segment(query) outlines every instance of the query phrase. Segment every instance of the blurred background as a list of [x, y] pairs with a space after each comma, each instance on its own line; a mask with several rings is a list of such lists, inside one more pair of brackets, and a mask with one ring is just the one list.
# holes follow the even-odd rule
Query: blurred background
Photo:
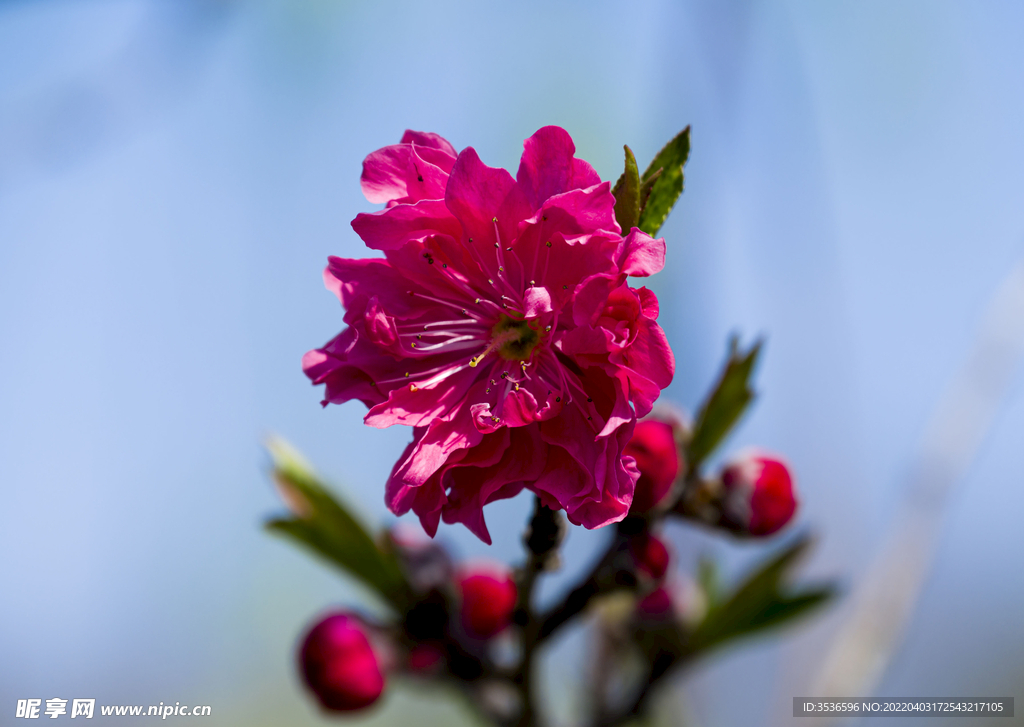
[[[273, 431], [292, 441], [371, 518], [388, 523], [382, 484], [411, 433], [365, 428], [359, 403], [324, 409], [300, 369], [300, 356], [340, 331], [342, 311], [320, 282], [327, 255], [364, 256], [348, 221], [370, 207], [359, 191], [360, 160], [409, 128], [436, 131], [495, 166], [516, 169], [523, 139], [545, 124], [561, 124], [604, 178], [617, 178], [627, 142], [643, 165], [674, 132], [694, 126], [685, 194], [661, 232], [669, 242], [668, 268], [652, 281], [679, 370], [664, 398], [692, 411], [716, 376], [730, 332], [768, 340], [757, 382], [762, 396], [725, 450], [756, 443], [788, 455], [803, 493], [802, 524], [821, 535], [807, 577], [837, 576], [853, 594], [892, 528], [931, 415], [969, 353], [992, 296], [1024, 251], [1024, 5], [1012, 2], [619, 2], [414, 3], [313, 0], [0, 0], [0, 698], [4, 715], [22, 698], [96, 698], [100, 704], [208, 703], [217, 725], [320, 724], [323, 720], [296, 680], [293, 649], [301, 631], [325, 608], [356, 601], [358, 592], [326, 568], [260, 528], [281, 507], [268, 481], [261, 439]], [[904, 637], [876, 690], [882, 696], [1024, 696], [1024, 534], [1024, 374], [1015, 369], [994, 410], [989, 435], [943, 502], [936, 556]], [[796, 629], [727, 650], [689, 672], [664, 703], [667, 723], [703, 726], [790, 724], [793, 696], [806, 696], [850, 599]], [[495, 545], [488, 549], [462, 528], [442, 527], [439, 537], [462, 556], [515, 560], [530, 500], [525, 496], [488, 509]], [[437, 695], [402, 691], [356, 723], [466, 723], [463, 712]], [[670, 531], [682, 563], [711, 553], [736, 574], [766, 550], [676, 528]], [[568, 720], [571, 688], [582, 675], [579, 637], [570, 633], [546, 661], [551, 709]], [[601, 534], [572, 532], [564, 577], [545, 586], [546, 599], [585, 565]]]

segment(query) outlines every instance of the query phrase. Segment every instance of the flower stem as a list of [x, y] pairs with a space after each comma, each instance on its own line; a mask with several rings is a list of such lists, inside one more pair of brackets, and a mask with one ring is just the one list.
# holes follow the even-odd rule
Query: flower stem
[[513, 619], [522, 629], [522, 655], [520, 663], [513, 676], [513, 681], [520, 691], [521, 705], [518, 727], [533, 727], [538, 723], [532, 685], [535, 652], [540, 640], [540, 621], [533, 609], [532, 601], [534, 587], [539, 576], [544, 570], [552, 570], [557, 567], [558, 559], [557, 550], [565, 534], [566, 526], [562, 516], [542, 504], [541, 499], [537, 496], [533, 515], [523, 539], [528, 552], [527, 560], [520, 574], [518, 588], [518, 600]]

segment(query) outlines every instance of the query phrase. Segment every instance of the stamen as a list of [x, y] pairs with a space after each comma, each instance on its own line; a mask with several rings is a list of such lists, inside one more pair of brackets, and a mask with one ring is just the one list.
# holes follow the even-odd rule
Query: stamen
[[[406, 372], [404, 375], [395, 378], [372, 382], [373, 385], [395, 383], [404, 381], [410, 376], [410, 372]], [[445, 364], [422, 372], [418, 372], [417, 376], [426, 376], [449, 368], [451, 364], [447, 363]]]
[[[469, 317], [474, 318], [461, 305], [443, 299], [437, 298], [413, 291], [410, 291], [410, 295], [422, 298], [442, 305], [447, 306], [464, 313]], [[475, 319], [479, 321], [481, 319]]]
[[462, 319], [455, 319], [457, 320], [437, 321], [433, 321], [423, 325], [423, 329], [426, 330], [430, 328], [443, 325], [446, 326], [450, 325], [454, 326], [458, 325], [462, 326], [469, 325], [474, 325], [480, 323], [480, 319], [474, 319], [470, 320]]
[[420, 382], [419, 385], [411, 384], [410, 387], [412, 391], [416, 391], [421, 388], [426, 388], [435, 384], [465, 369], [467, 365], [463, 364], [451, 368], [447, 371], [440, 374], [425, 382]]
[[[479, 343], [479, 338], [476, 336], [457, 336], [435, 344], [424, 346], [414, 343], [411, 346], [419, 352], [425, 352], [452, 345], [462, 341], [473, 341]], [[455, 350], [463, 350], [469, 348], [473, 346], [458, 346]]]

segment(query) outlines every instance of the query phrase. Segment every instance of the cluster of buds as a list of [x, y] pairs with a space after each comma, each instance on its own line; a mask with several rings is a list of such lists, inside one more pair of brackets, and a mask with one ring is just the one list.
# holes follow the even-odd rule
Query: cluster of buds
[[346, 611], [334, 612], [322, 618], [310, 629], [301, 646], [299, 658], [303, 679], [325, 710], [337, 712], [354, 711], [370, 706], [382, 695], [388, 675], [397, 671], [413, 677], [450, 677], [465, 682], [474, 682], [492, 665], [495, 642], [511, 624], [517, 601], [517, 589], [511, 570], [493, 562], [478, 562], [455, 565], [446, 550], [422, 534], [397, 526], [388, 533], [390, 547], [394, 547], [415, 590], [413, 602], [402, 618], [386, 624]]
[[687, 467], [686, 452], [691, 433], [680, 417], [662, 413], [639, 422], [624, 453], [635, 458], [639, 474], [629, 518], [618, 526], [621, 532], [626, 532], [638, 579], [639, 595], [636, 611], [642, 620], [674, 612], [675, 589], [663, 583], [670, 561], [668, 548], [655, 533], [659, 522], [670, 516], [679, 516], [715, 529], [725, 530], [738, 537], [761, 538], [774, 535], [793, 520], [798, 503], [790, 468], [781, 457], [758, 449], [747, 449], [728, 459], [715, 476], [709, 477]]
[[[300, 649], [300, 666], [306, 683], [327, 711], [355, 711], [373, 704], [382, 694], [388, 674], [394, 671], [421, 677], [450, 677], [467, 684], [494, 670], [500, 637], [514, 625], [519, 593], [513, 572], [501, 564], [486, 562], [455, 564], [444, 548], [421, 533], [397, 526], [387, 535], [416, 594], [407, 612], [395, 623], [378, 623], [350, 612], [329, 613], [310, 630]], [[714, 477], [704, 477], [686, 468], [687, 428], [678, 419], [662, 416], [639, 422], [625, 452], [635, 458], [640, 473], [630, 514], [618, 527], [617, 543], [606, 562], [579, 591], [583, 594], [622, 587], [635, 595], [634, 619], [641, 624], [655, 624], [680, 615], [679, 586], [672, 582], [670, 550], [659, 531], [667, 517], [680, 516], [742, 536], [763, 537], [776, 533], [793, 518], [797, 502], [789, 469], [779, 457], [751, 449], [729, 460]], [[551, 553], [561, 533], [556, 526], [548, 533], [535, 522], [531, 528], [538, 552]], [[571, 597], [565, 614], [554, 613], [548, 621], [556, 626], [576, 614]]]
[[640, 473], [630, 514], [647, 517], [668, 511], [743, 536], [762, 537], [775, 534], [789, 523], [795, 514], [798, 502], [790, 468], [780, 456], [758, 449], [746, 449], [728, 460], [716, 477], [702, 477], [699, 473], [686, 470], [685, 451], [688, 433], [684, 424], [675, 418], [662, 417], [644, 420], [638, 424], [625, 452], [635, 458]]

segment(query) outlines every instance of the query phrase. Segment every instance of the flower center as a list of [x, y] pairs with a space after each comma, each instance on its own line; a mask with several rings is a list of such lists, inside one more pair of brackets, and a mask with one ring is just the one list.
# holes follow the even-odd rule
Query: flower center
[[500, 355], [507, 360], [525, 361], [541, 338], [536, 328], [536, 321], [515, 320], [503, 315], [491, 331], [495, 341], [501, 338], [505, 341], [496, 349]]
[[489, 354], [495, 352], [506, 360], [524, 361], [528, 359], [532, 351], [540, 341], [540, 335], [537, 329], [538, 323], [534, 320], [518, 320], [502, 315], [491, 331], [491, 340], [485, 350], [471, 360], [469, 365], [473, 368], [477, 366], [481, 360]]

